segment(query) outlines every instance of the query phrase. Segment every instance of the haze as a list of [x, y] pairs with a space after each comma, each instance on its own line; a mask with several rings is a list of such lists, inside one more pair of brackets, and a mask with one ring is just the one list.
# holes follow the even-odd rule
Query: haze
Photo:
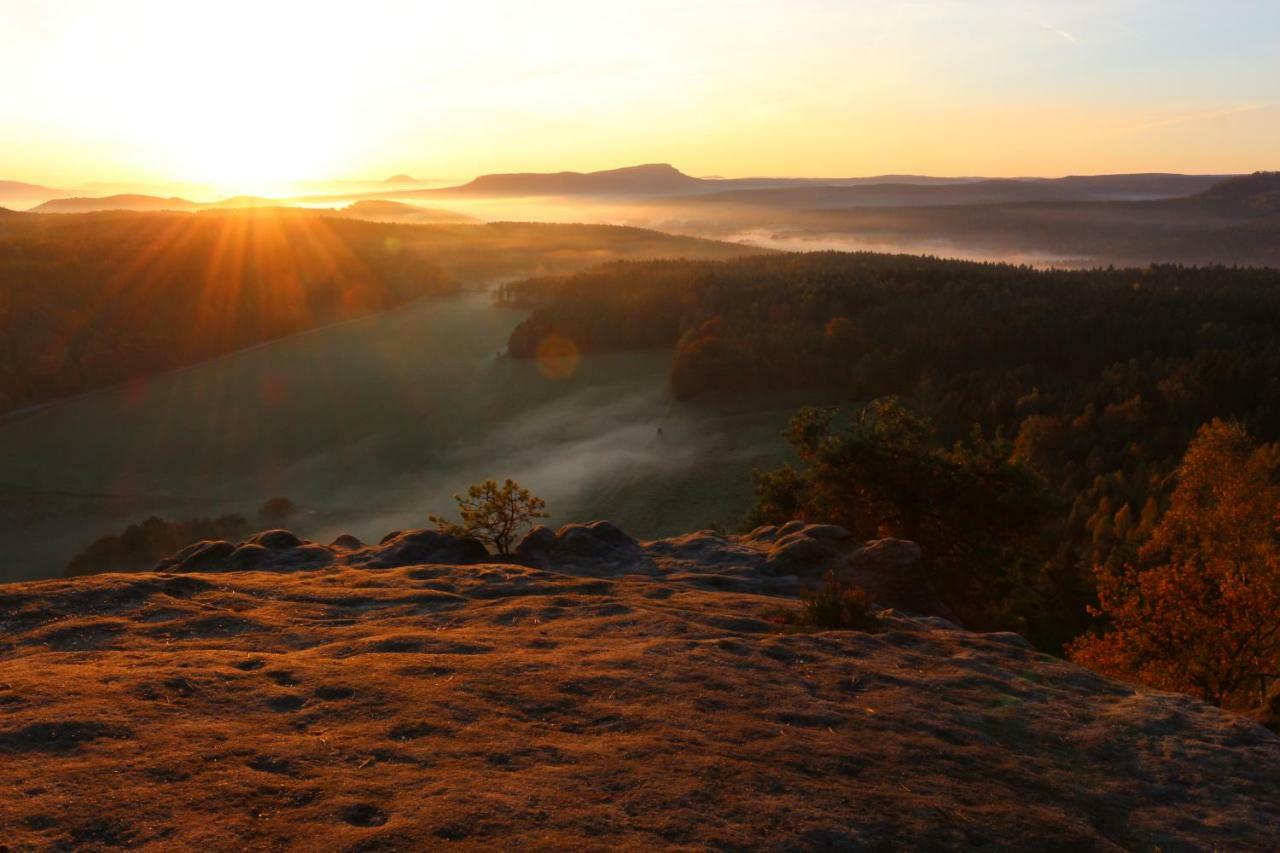
[[228, 2], [207, 8], [148, 0], [102, 3], [1, 1], [0, 74], [12, 83], [0, 89], [0, 174], [69, 189], [89, 182], [210, 184], [216, 193], [288, 193], [303, 179], [379, 179], [401, 171], [425, 178], [458, 179], [493, 171], [589, 170], [636, 162], [672, 161], [691, 174], [828, 176], [904, 172], [953, 175], [1044, 175], [1158, 171], [1225, 174], [1272, 167], [1280, 123], [1280, 6], [1261, 0], [1210, 4], [1129, 0], [1101, 2], [904, 2], [900, 0], [679, 3], [660, 0], [622, 14], [611, 5], [573, 0], [553, 4], [368, 2], [360, 5]]

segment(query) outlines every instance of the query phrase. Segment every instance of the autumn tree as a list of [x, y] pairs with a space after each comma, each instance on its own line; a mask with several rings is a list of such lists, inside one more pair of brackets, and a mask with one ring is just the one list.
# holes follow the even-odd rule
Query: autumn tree
[[1072, 659], [1102, 672], [1164, 689], [1187, 692], [1205, 700], [1230, 707], [1252, 707], [1261, 703], [1271, 682], [1280, 677], [1280, 531], [1277, 527], [1280, 504], [1280, 446], [1257, 444], [1240, 423], [1215, 420], [1201, 428], [1187, 450], [1177, 474], [1177, 484], [1168, 509], [1141, 550], [1137, 562], [1113, 571], [1101, 567], [1097, 574], [1099, 605], [1094, 611], [1102, 631], [1079, 638], [1069, 649]]
[[534, 520], [547, 517], [545, 502], [511, 479], [506, 479], [501, 486], [493, 480], [470, 486], [466, 495], [454, 494], [459, 509], [461, 524], [435, 515], [428, 516], [441, 532], [462, 536], [474, 537], [489, 545], [500, 555], [508, 555], [516, 536]]

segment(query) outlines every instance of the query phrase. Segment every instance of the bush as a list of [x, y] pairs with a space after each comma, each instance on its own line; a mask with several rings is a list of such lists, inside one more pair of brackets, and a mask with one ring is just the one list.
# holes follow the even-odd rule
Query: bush
[[779, 615], [785, 624], [825, 629], [841, 629], [871, 632], [879, 630], [881, 624], [872, 611], [872, 601], [864, 590], [847, 582], [831, 570], [822, 586], [801, 594], [801, 609], [787, 611]]

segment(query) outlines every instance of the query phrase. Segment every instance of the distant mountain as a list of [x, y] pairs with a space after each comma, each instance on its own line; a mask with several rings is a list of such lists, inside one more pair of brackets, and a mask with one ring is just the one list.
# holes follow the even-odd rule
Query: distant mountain
[[48, 201], [33, 208], [33, 212], [44, 213], [78, 213], [125, 210], [130, 211], [160, 211], [164, 210], [185, 211], [197, 209], [202, 206], [194, 202], [177, 197], [163, 198], [148, 195], [130, 194], [123, 194], [97, 198], [74, 197], [56, 199]]
[[1280, 172], [1257, 172], [1223, 181], [1196, 196], [1193, 201], [1206, 206], [1232, 211], [1240, 215], [1266, 215], [1280, 213]]
[[945, 183], [913, 183], [890, 181], [879, 183], [812, 185], [733, 190], [707, 193], [677, 200], [697, 203], [806, 209], [995, 204], [1030, 202], [1121, 201], [1149, 200], [1188, 196], [1205, 190], [1222, 180], [1222, 176], [1163, 174], [1075, 176], [1055, 179], [990, 179]]
[[945, 185], [971, 182], [980, 179], [900, 175], [851, 178], [815, 178], [753, 177], [732, 179], [692, 177], [667, 164], [649, 164], [595, 172], [521, 173], [483, 175], [460, 186], [396, 193], [401, 197], [458, 196], [518, 197], [523, 196], [580, 196], [649, 198], [667, 196], [690, 196], [726, 191], [806, 187], [835, 187], [894, 182], [907, 185]]
[[338, 211], [336, 215], [349, 218], [380, 222], [413, 223], [463, 223], [480, 221], [472, 217], [452, 211], [386, 200], [364, 200], [352, 204]]
[[384, 183], [418, 183], [417, 179], [407, 174], [402, 173], [391, 176], [385, 179]]
[[733, 179], [692, 177], [667, 164], [649, 164], [596, 172], [520, 173], [482, 175], [461, 186], [395, 193], [397, 197], [463, 196], [475, 197], [582, 196], [644, 198], [657, 200], [684, 199], [729, 204], [792, 208], [841, 208], [845, 207], [1001, 203], [1039, 201], [1134, 201], [1188, 196], [1206, 190], [1227, 175], [1142, 174], [1003, 179], [893, 175], [841, 178], [750, 177]]
[[69, 194], [64, 191], [45, 186], [16, 181], [0, 180], [0, 201], [11, 201], [33, 203], [56, 198], [65, 198]]
[[444, 195], [518, 196], [613, 195], [635, 196], [670, 194], [695, 191], [706, 182], [686, 175], [668, 164], [649, 164], [604, 171], [585, 173], [575, 172], [494, 174], [481, 176], [461, 186], [425, 192]]
[[[644, 199], [665, 196], [675, 197], [727, 191], [788, 187], [831, 187], [891, 183], [914, 185], [942, 185], [973, 182], [982, 179], [969, 177], [937, 177], [913, 175], [890, 175], [848, 178], [751, 177], [730, 179], [692, 177], [667, 164], [650, 164], [596, 172], [516, 173], [482, 175], [465, 184], [448, 187], [358, 191], [303, 195], [293, 198], [295, 202], [313, 203], [390, 199], [422, 199], [447, 197], [488, 198], [521, 197], [583, 197]], [[398, 175], [384, 182], [394, 184], [408, 175]], [[412, 179], [416, 183], [435, 183], [431, 180]]]

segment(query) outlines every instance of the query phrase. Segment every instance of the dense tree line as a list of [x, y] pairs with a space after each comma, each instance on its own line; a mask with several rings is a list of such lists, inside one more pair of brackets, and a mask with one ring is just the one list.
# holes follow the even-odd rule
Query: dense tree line
[[71, 577], [101, 573], [149, 571], [161, 560], [193, 543], [206, 540], [240, 541], [250, 531], [248, 519], [240, 515], [228, 514], [215, 518], [196, 517], [177, 520], [168, 520], [153, 516], [128, 526], [120, 533], [100, 537], [70, 560], [64, 571], [64, 576]]
[[300, 511], [298, 506], [288, 497], [274, 497], [264, 502], [258, 509], [253, 523], [242, 514], [228, 513], [213, 518], [195, 517], [173, 520], [152, 516], [126, 527], [121, 533], [102, 536], [70, 560], [64, 570], [64, 576], [71, 577], [100, 573], [149, 571], [161, 560], [196, 542], [207, 540], [225, 540], [237, 542], [256, 530], [275, 528], [295, 521]]
[[1162, 267], [1063, 271], [905, 256], [818, 253], [751, 258], [727, 263], [667, 262], [611, 265], [572, 277], [546, 277], [509, 286], [504, 297], [534, 306], [533, 314], [511, 335], [510, 354], [527, 357], [549, 333], [569, 338], [583, 351], [675, 346], [670, 389], [681, 399], [712, 391], [754, 392], [807, 387], [842, 390], [852, 402], [896, 394], [907, 408], [936, 425], [935, 441], [943, 447], [974, 432], [1008, 444], [1008, 459], [1041, 474], [1057, 507], [1044, 518], [1035, 581], [1043, 592], [1031, 631], [1040, 645], [1054, 650], [1087, 628], [1086, 604], [1095, 603], [1094, 566], [1114, 572], [1135, 559], [1166, 513], [1180, 460], [1199, 427], [1215, 418], [1231, 419], [1264, 443], [1280, 436], [1280, 272], [1260, 269]]

